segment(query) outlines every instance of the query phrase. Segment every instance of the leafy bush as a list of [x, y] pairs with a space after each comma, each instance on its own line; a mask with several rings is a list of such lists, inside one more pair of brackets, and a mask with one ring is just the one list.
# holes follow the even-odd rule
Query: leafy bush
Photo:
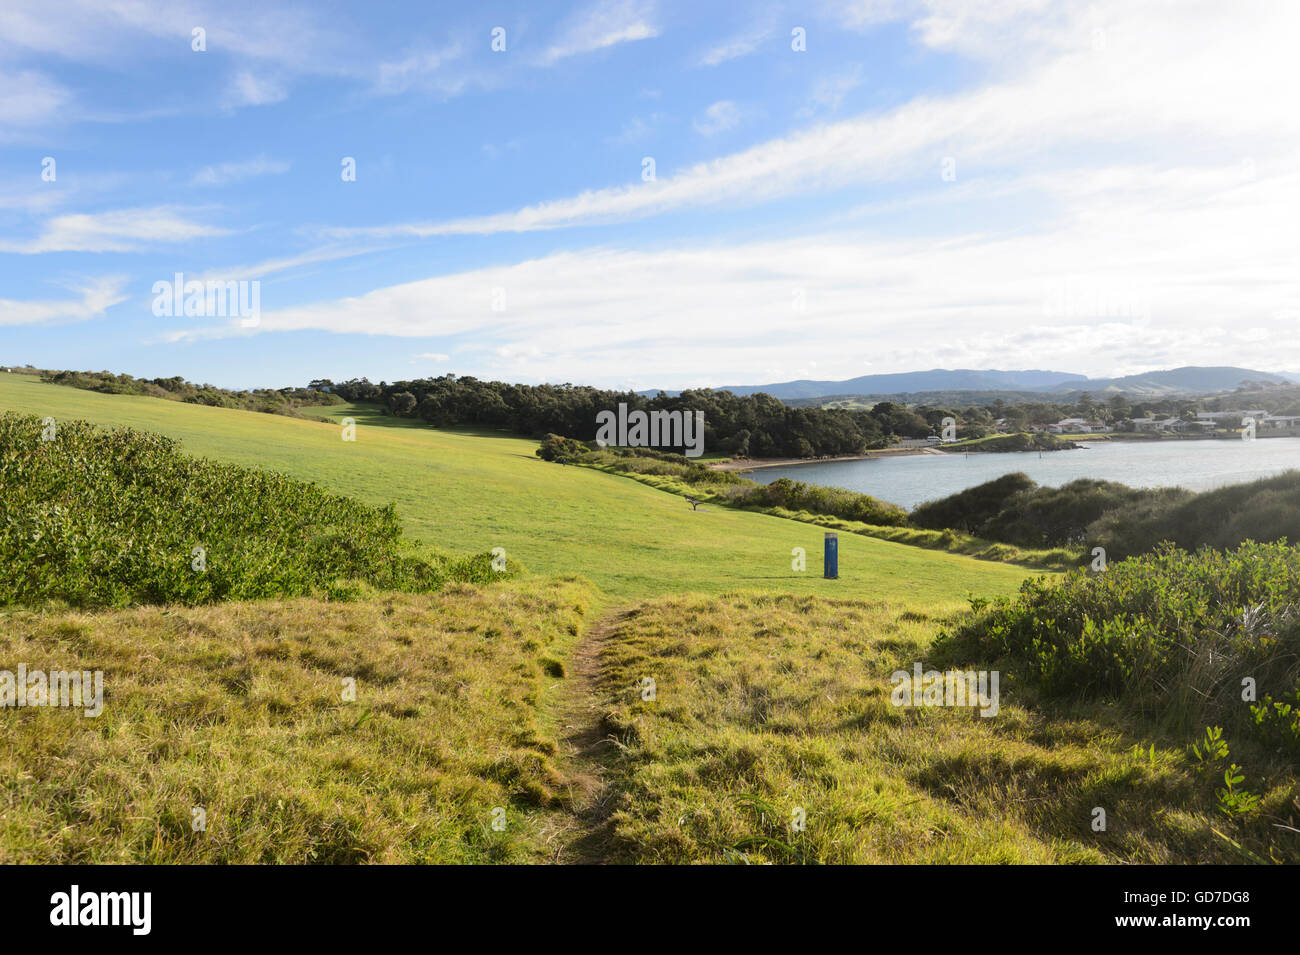
[[1148, 551], [1161, 541], [1170, 541], [1188, 550], [1204, 546], [1220, 548], [1233, 547], [1248, 539], [1257, 541], [1300, 540], [1300, 471], [1289, 471], [1280, 475], [1243, 484], [1233, 485], [1193, 495], [1186, 492], [1151, 498], [1138, 498], [1101, 516], [1089, 529], [1089, 538], [1105, 547], [1111, 558], [1120, 558]]
[[107, 372], [43, 371], [41, 381], [109, 394], [136, 395], [174, 400], [190, 403], [294, 416], [298, 416], [302, 407], [338, 404], [343, 400], [327, 391], [309, 387], [305, 388], [256, 389], [249, 391], [235, 391], [206, 384], [196, 384], [175, 376], [167, 378], [137, 379], [130, 375]]
[[546, 461], [568, 461], [588, 453], [590, 449], [583, 443], [573, 439], [553, 434], [548, 434], [535, 453], [539, 457]]
[[1256, 737], [1263, 744], [1300, 758], [1300, 685], [1289, 695], [1277, 700], [1266, 694], [1258, 704], [1251, 707]]
[[1027, 671], [1031, 681], [1047, 695], [1117, 699], [1136, 710], [1183, 727], [1210, 721], [1245, 729], [1253, 720], [1241, 697], [1243, 677], [1253, 677], [1260, 692], [1294, 688], [1300, 675], [1300, 550], [1286, 545], [1248, 542], [1230, 553], [1205, 549], [1192, 554], [1164, 546], [1157, 553], [1111, 564], [1105, 573], [1070, 572], [1059, 584], [1039, 578], [1025, 582], [1017, 598], [1000, 600], [939, 640], [939, 651], [954, 658], [1007, 660]]
[[[1178, 488], [1136, 489], [1119, 483], [1094, 479], [1078, 479], [1058, 487], [1040, 487], [1025, 474], [1017, 472], [916, 507], [911, 514], [912, 523], [929, 529], [951, 528], [989, 539], [1026, 547], [1075, 546], [1085, 543], [1101, 543], [1089, 532], [1098, 520], [1123, 508], [1162, 508], [1189, 498], [1191, 493]], [[1130, 556], [1128, 552], [1112, 556]]]
[[120, 606], [136, 603], [206, 603], [220, 600], [309, 595], [351, 598], [370, 588], [430, 592], [449, 579], [483, 581], [497, 578], [488, 553], [458, 560], [428, 552], [403, 538], [395, 508], [371, 506], [277, 474], [189, 457], [170, 438], [129, 429], [103, 430], [79, 421], [58, 421], [51, 440], [44, 440], [42, 422], [35, 416], [0, 414], [0, 566], [0, 604], [32, 604], [53, 599], [77, 606]]
[[918, 527], [937, 530], [952, 529], [974, 534], [991, 521], [1007, 507], [1008, 503], [1024, 493], [1037, 487], [1036, 483], [1022, 472], [1015, 472], [940, 499], [923, 503], [914, 508], [911, 514], [911, 522]]
[[732, 496], [732, 502], [743, 506], [776, 507], [834, 516], [849, 520], [884, 526], [901, 526], [908, 523], [907, 512], [898, 506], [867, 495], [843, 489], [809, 484], [783, 478], [766, 485], [755, 484]]

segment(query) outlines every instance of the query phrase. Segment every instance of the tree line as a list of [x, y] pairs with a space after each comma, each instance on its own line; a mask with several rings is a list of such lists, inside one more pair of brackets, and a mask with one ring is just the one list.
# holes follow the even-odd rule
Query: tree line
[[436, 378], [375, 384], [363, 378], [337, 383], [324, 379], [314, 380], [309, 388], [325, 390], [346, 400], [378, 403], [392, 415], [419, 418], [434, 426], [504, 429], [528, 436], [561, 435], [588, 442], [596, 437], [598, 413], [626, 403], [629, 411], [704, 411], [706, 451], [752, 457], [806, 457], [853, 454], [890, 445], [898, 438], [919, 438], [940, 432], [943, 417], [953, 417], [961, 426], [962, 418], [947, 409], [910, 408], [887, 400], [867, 409], [794, 408], [767, 394], [739, 396], [727, 391], [691, 389], [674, 396], [661, 392], [653, 396], [568, 384], [522, 385], [447, 375]]

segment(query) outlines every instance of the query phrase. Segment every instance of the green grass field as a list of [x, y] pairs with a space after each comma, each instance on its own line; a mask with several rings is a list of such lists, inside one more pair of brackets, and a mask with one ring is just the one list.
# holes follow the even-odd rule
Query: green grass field
[[[534, 442], [504, 435], [443, 432], [346, 405], [311, 420], [88, 392], [0, 374], [0, 409], [164, 433], [195, 455], [280, 472], [374, 504], [395, 503], [407, 533], [446, 551], [470, 555], [500, 546], [526, 569], [523, 577], [420, 594], [378, 592], [347, 604], [318, 597], [94, 610], [0, 608], [0, 666], [104, 671], [104, 714], [93, 719], [68, 710], [3, 709], [0, 726], [10, 743], [0, 758], [0, 862], [967, 862], [1294, 862], [1288, 832], [1300, 825], [1300, 791], [1290, 768], [1232, 740], [1261, 806], [1241, 821], [1220, 816], [1211, 779], [1189, 754], [1186, 736], [1103, 701], [1053, 704], [1016, 679], [1020, 661], [1008, 660], [1000, 714], [987, 720], [960, 708], [901, 709], [890, 702], [890, 672], [934, 657], [936, 635], [967, 617], [967, 598], [1011, 594], [1032, 570], [849, 532], [840, 534], [841, 580], [820, 578], [822, 528], [796, 519], [710, 505], [693, 512], [679, 496], [623, 476], [538, 460]], [[807, 549], [808, 570], [791, 571], [791, 548]], [[1091, 827], [1098, 806], [1114, 821], [1105, 833]], [[343, 679], [356, 679], [356, 701], [339, 697]], [[341, 440], [345, 417], [356, 419], [356, 441]], [[205, 811], [206, 830], [191, 826], [196, 806]], [[647, 676], [657, 683], [653, 700], [641, 695]]]
[[[931, 659], [930, 641], [938, 619], [899, 603], [730, 594], [721, 598], [660, 598], [621, 618], [600, 651], [603, 727], [612, 739], [609, 815], [604, 834], [606, 856], [619, 861], [662, 863], [1173, 863], [1234, 863], [1247, 858], [1233, 843], [1244, 838], [1236, 824], [1218, 815], [1183, 741], [1144, 723], [1120, 719], [1107, 704], [1044, 709], [1003, 673], [1001, 708], [994, 719], [955, 707], [903, 708], [891, 705], [890, 673]], [[1275, 810], [1254, 827], [1279, 843], [1277, 861], [1295, 861], [1294, 842], [1268, 825], [1293, 818], [1294, 779], [1285, 775], [1268, 787]], [[1105, 832], [1093, 829], [1094, 810], [1101, 807], [1110, 819]], [[644, 678], [656, 681], [652, 701], [639, 688]], [[792, 827], [796, 810], [803, 810], [802, 829]]]
[[[581, 634], [595, 594], [582, 580], [533, 579], [480, 587], [455, 583], [436, 595], [388, 594], [369, 601], [342, 603], [307, 598], [92, 612], [0, 612], [0, 668], [18, 661], [51, 673], [74, 666], [103, 672], [103, 712], [93, 719], [74, 709], [0, 709], [0, 863], [440, 863], [545, 861], [546, 836], [571, 798], [565, 770], [556, 765], [557, 732], [543, 705], [562, 657]], [[493, 829], [493, 810], [504, 810], [501, 828]]]
[[[1010, 595], [1032, 570], [848, 532], [840, 535], [840, 580], [821, 579], [822, 527], [778, 516], [712, 506], [693, 512], [680, 497], [623, 476], [540, 461], [533, 442], [505, 435], [443, 432], [346, 405], [309, 420], [83, 391], [0, 374], [0, 409], [161, 432], [195, 455], [286, 473], [376, 505], [394, 502], [408, 534], [454, 554], [502, 547], [528, 570], [523, 578], [420, 595], [381, 593], [351, 604], [309, 598], [92, 611], [0, 609], [0, 665], [104, 670], [104, 715], [22, 710], [0, 712], [0, 725], [12, 743], [0, 764], [0, 861], [90, 862], [1057, 861], [1224, 859], [1200, 809], [1167, 813], [1191, 787], [1177, 755], [1162, 741], [1150, 767], [1128, 751], [1135, 736], [1101, 722], [1060, 719], [1007, 704], [1004, 719], [987, 721], [952, 712], [901, 715], [886, 704], [888, 670], [924, 657], [940, 628], [966, 610], [968, 596]], [[1101, 797], [1145, 820], [1119, 840], [1090, 839], [1086, 809]], [[794, 843], [776, 821], [795, 801], [808, 811], [809, 829]], [[638, 702], [638, 683], [648, 672], [660, 681], [658, 702]], [[339, 681], [356, 675], [357, 702], [339, 700]], [[791, 571], [793, 547], [807, 549], [807, 571]], [[197, 805], [210, 822], [200, 835], [189, 824]], [[345, 417], [356, 418], [356, 442], [341, 440]], [[489, 825], [498, 807], [507, 813], [504, 831]]]
[[[408, 534], [447, 551], [469, 554], [500, 546], [537, 574], [581, 574], [595, 582], [612, 605], [669, 593], [749, 589], [832, 596], [906, 600], [926, 607], [959, 607], [968, 593], [990, 597], [1015, 591], [1028, 570], [846, 533], [840, 536], [840, 580], [821, 579], [822, 529], [796, 521], [721, 508], [692, 511], [681, 499], [623, 477], [547, 463], [534, 456], [536, 442], [508, 436], [443, 432], [353, 406], [333, 406], [325, 420], [307, 420], [128, 396], [114, 396], [42, 383], [27, 375], [0, 376], [0, 407], [58, 419], [83, 419], [107, 426], [129, 426], [173, 436], [189, 453], [285, 473], [374, 504], [396, 503]], [[791, 571], [792, 548], [805, 548], [808, 570]], [[356, 442], [342, 441], [342, 418], [356, 418]]]

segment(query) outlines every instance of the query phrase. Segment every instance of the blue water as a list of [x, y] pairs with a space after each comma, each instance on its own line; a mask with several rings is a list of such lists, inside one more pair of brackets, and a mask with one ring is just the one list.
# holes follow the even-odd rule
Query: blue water
[[1050, 452], [918, 454], [854, 461], [806, 464], [755, 470], [745, 476], [765, 484], [783, 477], [814, 484], [844, 488], [868, 494], [910, 509], [921, 502], [942, 497], [1012, 472], [1023, 472], [1042, 485], [1057, 486], [1084, 477], [1115, 481], [1134, 487], [1178, 486], [1197, 491], [1274, 475], [1289, 469], [1300, 469], [1300, 437], [1284, 437], [1253, 440], [1202, 440], [1147, 442], [1097, 442], [1076, 450]]

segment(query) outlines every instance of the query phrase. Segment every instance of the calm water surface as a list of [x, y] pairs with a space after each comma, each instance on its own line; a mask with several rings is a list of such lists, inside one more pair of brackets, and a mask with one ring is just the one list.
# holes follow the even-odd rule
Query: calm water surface
[[1196, 491], [1272, 476], [1288, 469], [1300, 469], [1300, 437], [1247, 440], [1204, 440], [1153, 442], [1097, 442], [1077, 450], [1049, 452], [918, 454], [853, 461], [758, 469], [744, 476], [765, 484], [783, 477], [814, 484], [839, 487], [861, 492], [910, 508], [921, 502], [942, 497], [1012, 472], [1023, 472], [1042, 485], [1057, 486], [1079, 478], [1105, 479], [1136, 487], [1179, 486]]

